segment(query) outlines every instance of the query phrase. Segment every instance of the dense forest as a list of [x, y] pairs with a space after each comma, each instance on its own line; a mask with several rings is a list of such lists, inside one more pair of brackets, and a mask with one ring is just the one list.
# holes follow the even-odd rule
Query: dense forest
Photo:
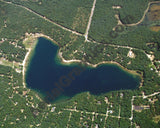
[[[160, 25], [159, 20], [153, 21], [149, 20], [147, 12], [143, 21], [137, 25], [131, 26], [127, 26], [127, 24], [134, 24], [141, 20], [148, 5], [152, 0], [133, 0], [129, 2], [125, 0], [114, 0], [110, 1], [98, 0], [97, 1], [89, 32], [89, 41], [85, 41], [84, 33], [85, 33], [91, 9], [93, 4], [93, 0], [52, 0], [48, 1], [42, 0], [29, 0], [25, 1], [19, 0], [7, 0], [7, 2], [12, 2], [12, 4], [4, 2], [0, 0], [0, 88], [0, 127], [8, 128], [12, 127], [15, 128], [19, 127], [24, 128], [28, 127], [53, 128], [62, 128], [66, 127], [70, 128], [103, 127], [109, 128], [113, 127], [122, 128], [134, 128], [139, 125], [142, 128], [160, 128], [160, 94], [158, 93], [152, 96], [149, 95], [160, 91], [160, 78], [158, 75], [158, 71], [160, 71], [160, 31], [155, 32], [149, 28], [155, 25]], [[59, 50], [65, 60], [69, 60], [73, 59], [80, 60], [86, 64], [97, 64], [100, 62], [115, 62], [117, 63], [126, 69], [133, 70], [142, 78], [142, 87], [132, 90], [122, 90], [109, 92], [98, 96], [90, 94], [90, 92], [86, 92], [78, 94], [71, 99], [60, 102], [49, 103], [45, 101], [39, 92], [23, 86], [23, 76], [22, 72], [17, 72], [14, 63], [21, 67], [27, 51], [24, 41], [26, 37], [26, 33], [30, 34], [41, 33], [48, 36], [59, 46]], [[118, 25], [115, 15], [118, 15], [122, 25]], [[79, 35], [65, 29], [62, 26], [80, 33]], [[7, 66], [1, 62], [5, 61], [13, 65]], [[113, 6], [120, 6], [121, 9], [113, 9]], [[147, 55], [153, 55], [154, 57], [152, 61]], [[24, 8], [25, 7], [35, 12], [33, 13]], [[130, 52], [134, 56], [129, 56]], [[56, 24], [63, 25], [58, 27]], [[144, 93], [146, 97], [142, 97]]]

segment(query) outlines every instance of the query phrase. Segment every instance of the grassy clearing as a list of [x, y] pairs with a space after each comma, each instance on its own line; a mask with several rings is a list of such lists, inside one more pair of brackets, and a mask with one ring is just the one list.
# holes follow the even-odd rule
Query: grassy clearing
[[[85, 33], [85, 27], [87, 26], [87, 22], [85, 21], [88, 21], [90, 12], [92, 6], [93, 0], [56, 0], [40, 0], [36, 1], [30, 0], [24, 1], [14, 0], [13, 2], [17, 4], [19, 4], [31, 9], [32, 10], [43, 16], [56, 22], [57, 23], [62, 25], [68, 28], [78, 31], [82, 33]], [[76, 27], [73, 26], [73, 25], [77, 16], [81, 19], [78, 21], [82, 23]]]

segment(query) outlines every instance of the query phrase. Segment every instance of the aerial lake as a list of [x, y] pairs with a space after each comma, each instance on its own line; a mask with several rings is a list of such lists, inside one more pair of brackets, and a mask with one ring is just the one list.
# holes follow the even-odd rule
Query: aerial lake
[[[69, 84], [65, 87], [61, 87], [62, 90], [58, 91], [60, 92], [58, 96], [59, 99], [68, 98], [70, 98], [79, 93], [84, 92], [89, 92], [94, 95], [98, 95], [111, 91], [125, 89], [134, 89], [138, 87], [140, 83], [140, 77], [136, 75], [131, 74], [126, 71], [115, 65], [104, 64], [102, 65], [101, 65], [96, 68], [87, 67], [87, 68], [83, 70], [82, 69], [80, 74], [72, 76], [73, 79], [70, 78]], [[51, 96], [54, 92], [53, 89], [55, 88], [59, 88], [59, 86], [57, 87], [55, 83], [58, 83], [60, 79], [64, 76], [66, 76], [72, 72], [75, 68], [81, 67], [77, 64], [67, 65], [61, 64], [60, 60], [57, 59], [58, 46], [57, 46], [50, 41], [44, 38], [39, 38], [27, 68], [25, 79], [26, 81], [27, 87], [38, 91], [44, 95], [48, 95], [47, 94], [46, 92], [50, 92]], [[64, 82], [68, 81], [64, 79], [63, 82]], [[64, 98], [59, 98], [62, 97]]]

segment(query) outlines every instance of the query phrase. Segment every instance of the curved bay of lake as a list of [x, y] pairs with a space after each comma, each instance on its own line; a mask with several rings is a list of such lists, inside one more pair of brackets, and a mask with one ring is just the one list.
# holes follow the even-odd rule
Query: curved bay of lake
[[[98, 95], [111, 91], [125, 89], [134, 89], [138, 87], [140, 83], [140, 77], [129, 73], [125, 71], [118, 66], [114, 65], [102, 64], [104, 65], [101, 65], [96, 68], [86, 68], [79, 76], [75, 76], [75, 80], [72, 80], [70, 84], [66, 87], [61, 88], [65, 91], [60, 91], [60, 94], [57, 99], [70, 98], [79, 93], [84, 92], [90, 92], [91, 94]], [[44, 38], [39, 38], [33, 54], [28, 65], [25, 77], [25, 82], [26, 80], [27, 87], [38, 91], [44, 95], [47, 95], [46, 92], [50, 92], [50, 95], [54, 93], [53, 89], [58, 87], [55, 86], [55, 82], [58, 82], [61, 77], [65, 76], [71, 72], [75, 67], [79, 66], [75, 64], [69, 65], [65, 65], [61, 64], [61, 62], [56, 59], [57, 57], [58, 46], [55, 45], [50, 41]], [[59, 98], [62, 97], [64, 98]]]

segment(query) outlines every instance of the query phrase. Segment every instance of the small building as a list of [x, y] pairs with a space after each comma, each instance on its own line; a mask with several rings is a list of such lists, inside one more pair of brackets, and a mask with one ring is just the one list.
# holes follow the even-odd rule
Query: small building
[[150, 109], [150, 107], [148, 106], [138, 106], [134, 105], [134, 107], [133, 107], [135, 111], [141, 111], [145, 109]]
[[51, 112], [54, 112], [56, 107], [52, 107]]
[[108, 112], [112, 114], [114, 112], [112, 110], [108, 110], [110, 111]]

